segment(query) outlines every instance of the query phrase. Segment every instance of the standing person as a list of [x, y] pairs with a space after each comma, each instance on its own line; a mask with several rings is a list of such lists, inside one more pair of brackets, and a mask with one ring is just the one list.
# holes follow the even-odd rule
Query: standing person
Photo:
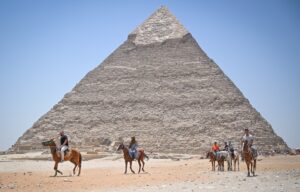
[[[245, 128], [244, 132], [245, 130], [245, 133], [243, 137], [242, 136], [241, 145], [241, 149], [243, 149], [245, 141], [247, 141], [248, 144], [252, 152], [253, 157], [256, 158], [257, 156], [257, 152], [256, 148], [253, 144], [254, 140], [254, 137], [249, 133], [249, 129], [247, 128]], [[242, 161], [244, 158], [244, 156], [242, 152]]]
[[61, 162], [65, 161], [64, 160], [64, 153], [68, 148], [69, 147], [68, 143], [68, 139], [67, 135], [64, 134], [64, 131], [61, 131], [60, 134], [60, 144], [61, 158]]
[[129, 147], [129, 153], [130, 157], [134, 159], [137, 158], [137, 150], [138, 144], [134, 136], [132, 138], [131, 136], [131, 141]]

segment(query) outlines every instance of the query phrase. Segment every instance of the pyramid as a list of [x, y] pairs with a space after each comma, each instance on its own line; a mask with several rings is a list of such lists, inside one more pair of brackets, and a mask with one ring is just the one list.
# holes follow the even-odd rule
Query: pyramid
[[225, 141], [231, 141], [236, 148], [240, 147], [240, 142], [244, 128], [248, 128], [255, 137], [255, 143], [260, 153], [268, 153], [273, 152], [284, 153], [290, 150], [282, 138], [276, 135], [271, 126], [251, 105], [241, 92], [213, 61], [203, 51], [192, 36], [165, 7], [161, 7], [155, 12], [143, 23], [128, 35], [128, 39], [110, 55], [97, 67], [88, 74], [48, 112], [35, 122], [32, 127], [23, 134], [12, 147], [10, 151], [26, 151], [42, 149], [41, 141], [57, 136], [58, 132], [63, 129], [71, 138], [71, 145], [82, 150], [99, 149], [106, 151], [115, 151], [115, 146], [118, 142], [127, 141], [134, 135], [141, 146], [150, 152], [171, 153], [201, 154], [208, 150], [214, 141], [221, 143]]

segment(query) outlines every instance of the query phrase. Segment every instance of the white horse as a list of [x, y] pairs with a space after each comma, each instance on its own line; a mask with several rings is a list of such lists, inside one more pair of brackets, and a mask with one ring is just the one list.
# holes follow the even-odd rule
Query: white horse
[[220, 171], [224, 171], [224, 161], [227, 161], [228, 171], [231, 171], [232, 169], [232, 161], [230, 153], [227, 151], [220, 151], [218, 152], [217, 153], [218, 170]]
[[231, 156], [234, 166], [234, 171], [236, 171], [236, 163], [238, 167], [238, 172], [239, 170], [239, 155], [238, 151], [235, 150], [233, 156], [232, 158]]

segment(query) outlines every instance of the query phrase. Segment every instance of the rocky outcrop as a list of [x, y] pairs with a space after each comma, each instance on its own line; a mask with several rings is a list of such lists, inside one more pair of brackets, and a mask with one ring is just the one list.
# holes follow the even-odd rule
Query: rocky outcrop
[[122, 141], [126, 141], [135, 135], [140, 145], [148, 151], [170, 153], [202, 153], [210, 148], [213, 141], [221, 142], [230, 140], [237, 148], [244, 129], [248, 127], [256, 138], [255, 142], [260, 152], [266, 153], [272, 151], [282, 153], [289, 150], [288, 146], [273, 130], [270, 124], [257, 112], [234, 84], [222, 71], [203, 51], [192, 36], [175, 18], [166, 8], [162, 7], [140, 26], [129, 35], [127, 40], [101, 64], [89, 73], [57, 104], [20, 137], [11, 151], [27, 150], [26, 146], [32, 146], [32, 151], [41, 148], [40, 142], [56, 135], [62, 129], [70, 135], [72, 145], [80, 149], [99, 148], [109, 151], [115, 150], [114, 146]]

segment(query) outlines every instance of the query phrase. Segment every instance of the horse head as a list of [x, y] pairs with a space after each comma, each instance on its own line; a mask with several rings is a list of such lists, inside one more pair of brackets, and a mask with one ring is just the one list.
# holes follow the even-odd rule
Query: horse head
[[207, 152], [206, 153], [206, 158], [209, 158], [211, 154], [211, 152], [209, 151]]
[[215, 159], [216, 158], [214, 153], [212, 151], [208, 151], [206, 155], [206, 158]]
[[122, 149], [122, 151], [125, 147], [126, 146], [122, 143], [118, 146], [117, 151], [118, 151]]
[[45, 146], [51, 146], [49, 147], [53, 146], [57, 146], [56, 145], [54, 141], [54, 139], [49, 139], [51, 140], [42, 142], [42, 145]]

